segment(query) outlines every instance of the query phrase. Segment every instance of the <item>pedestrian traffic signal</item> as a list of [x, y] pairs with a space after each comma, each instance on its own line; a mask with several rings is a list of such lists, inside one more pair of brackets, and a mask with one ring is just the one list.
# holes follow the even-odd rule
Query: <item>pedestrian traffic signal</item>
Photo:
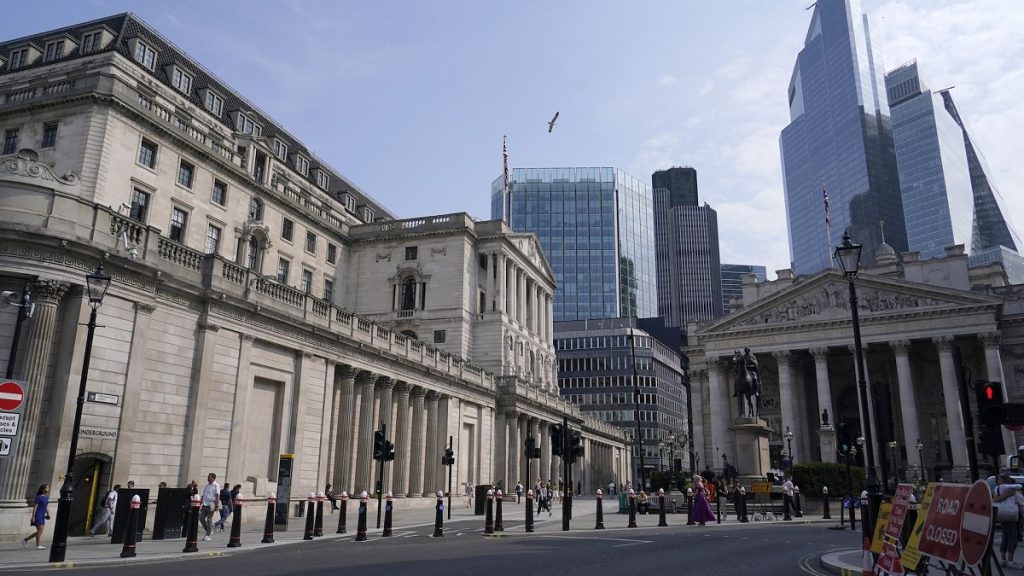
[[540, 448], [536, 446], [536, 440], [531, 436], [527, 436], [527, 437], [524, 443], [525, 445], [525, 449], [524, 453], [527, 459], [536, 459], [541, 457], [540, 451], [541, 452]]
[[384, 459], [385, 451], [385, 433], [380, 430], [374, 431], [374, 436], [373, 459], [379, 461]]
[[395, 458], [394, 444], [392, 442], [385, 440], [384, 444], [383, 459], [385, 461], [393, 461]]
[[982, 425], [991, 426], [998, 426], [1002, 424], [1003, 408], [1004, 401], [1002, 385], [1001, 382], [984, 382], [978, 384], [977, 391], [978, 396], [977, 398], [979, 419]]
[[552, 450], [552, 456], [562, 456], [564, 447], [563, 430], [561, 424], [555, 424], [551, 426]]
[[454, 451], [450, 448], [446, 448], [444, 456], [442, 458], [442, 465], [451, 466], [455, 464]]
[[581, 458], [584, 454], [584, 450], [582, 443], [581, 432], [577, 430], [572, 432], [570, 438], [570, 462], [576, 462], [577, 458]]

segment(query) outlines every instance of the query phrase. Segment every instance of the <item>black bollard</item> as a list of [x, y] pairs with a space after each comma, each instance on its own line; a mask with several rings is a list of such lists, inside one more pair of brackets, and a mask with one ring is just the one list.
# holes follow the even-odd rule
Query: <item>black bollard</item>
[[184, 553], [194, 552], [198, 552], [197, 539], [198, 541], [198, 529], [199, 511], [201, 504], [201, 499], [198, 494], [194, 494], [191, 498], [190, 512], [187, 520], [188, 524], [187, 529], [186, 544], [183, 550]]
[[739, 517], [739, 521], [743, 523], [749, 522], [747, 507], [747, 497], [745, 489], [741, 486], [739, 491], [738, 500], [738, 505], [740, 506]]
[[823, 519], [831, 519], [829, 501], [828, 487], [823, 487]]
[[358, 508], [357, 521], [357, 534], [355, 541], [361, 542], [367, 540], [366, 532], [367, 528], [367, 506], [368, 496], [365, 490], [360, 495], [360, 503]]
[[444, 495], [442, 491], [438, 491], [436, 496], [435, 517], [435, 523], [433, 537], [444, 537], [443, 528], [444, 504]]
[[315, 517], [315, 505], [316, 495], [311, 492], [307, 498], [306, 516], [303, 540], [312, 540], [313, 538]]
[[666, 518], [665, 501], [665, 496], [664, 489], [659, 489], [658, 498], [659, 496], [659, 527], [666, 527], [668, 526]]
[[230, 548], [241, 547], [240, 536], [242, 521], [242, 507], [243, 499], [240, 494], [236, 496], [233, 502], [231, 530], [227, 547]]
[[530, 533], [534, 532], [533, 504], [534, 494], [532, 489], [528, 489], [526, 495], [525, 524], [525, 532]]
[[274, 543], [274, 526], [276, 502], [276, 493], [270, 493], [267, 498], [267, 508], [264, 531], [264, 536], [260, 543]]
[[636, 513], [637, 509], [636, 502], [636, 496], [635, 491], [631, 488], [628, 493], [629, 505], [629, 521], [627, 527], [632, 528], [637, 528], [636, 519]]
[[686, 498], [687, 502], [687, 520], [686, 525], [691, 526], [697, 524], [693, 519], [693, 492], [692, 488], [687, 488]]
[[485, 511], [485, 527], [484, 534], [494, 534], [493, 504], [494, 496], [494, 490], [487, 490], [487, 499]]
[[850, 529], [852, 530], [856, 530], [856, 516], [855, 509], [851, 498], [851, 505], [849, 509]]
[[715, 498], [716, 502], [716, 523], [721, 525], [722, 517], [721, 507], [722, 501], [722, 497], [721, 492], [716, 490]]
[[341, 504], [340, 505], [338, 525], [336, 533], [341, 534], [346, 533], [347, 511], [348, 495], [346, 491], [342, 491], [340, 497]]
[[325, 494], [323, 492], [319, 492], [316, 497], [316, 509], [313, 533], [313, 537], [323, 537], [323, 510], [325, 498]]
[[596, 492], [596, 518], [595, 529], [604, 529], [603, 516], [603, 497], [602, 492], [599, 488]]
[[499, 532], [504, 531], [503, 524], [502, 508], [503, 494], [501, 490], [497, 490], [495, 495], [496, 505], [494, 531]]
[[140, 496], [136, 495], [132, 497], [130, 508], [130, 512], [122, 551], [120, 555], [121, 558], [136, 557], [136, 546], [138, 515], [141, 502]]
[[798, 518], [803, 517], [803, 513], [800, 492], [798, 487], [795, 487], [794, 494], [794, 500], [795, 504], [794, 509], [794, 516]]
[[389, 491], [386, 498], [384, 521], [382, 536], [387, 537], [392, 536], [393, 500], [393, 493]]

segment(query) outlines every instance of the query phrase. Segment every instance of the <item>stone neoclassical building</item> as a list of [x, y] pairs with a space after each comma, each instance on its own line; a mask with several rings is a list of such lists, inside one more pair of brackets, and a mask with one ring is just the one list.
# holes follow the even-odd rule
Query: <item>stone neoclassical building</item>
[[[19, 442], [13, 455], [0, 459], [0, 535], [21, 532], [29, 513], [27, 501], [41, 482], [60, 487], [71, 438], [89, 307], [83, 288], [85, 276], [102, 261], [113, 282], [100, 308], [87, 389], [100, 395], [85, 403], [76, 466], [72, 534], [81, 532], [91, 494], [132, 478], [139, 487], [180, 486], [211, 471], [257, 495], [274, 490], [279, 454], [295, 454], [291, 494], [304, 495], [329, 483], [352, 492], [373, 488], [372, 432], [383, 422], [398, 452], [387, 485], [397, 496], [422, 497], [444, 487], [440, 458], [451, 436], [457, 453], [453, 485], [526, 482], [522, 445], [527, 434], [539, 436], [544, 449], [539, 476], [558, 478], [561, 464], [550, 455], [548, 426], [565, 418], [583, 431], [586, 453], [575, 472], [586, 490], [626, 477], [631, 466], [621, 430], [583, 416], [557, 392], [551, 316], [554, 279], [533, 235], [513, 233], [499, 221], [477, 223], [464, 214], [400, 220], [303, 146], [301, 142], [132, 14], [121, 15], [0, 43], [0, 289], [18, 293], [28, 285], [36, 311], [24, 323], [13, 373], [27, 385]], [[7, 367], [17, 308], [0, 308], [0, 363]]]
[[[968, 462], [954, 351], [958, 349], [973, 380], [1003, 382], [1007, 400], [1024, 401], [1024, 285], [1008, 285], [1001, 265], [970, 267], [962, 246], [949, 247], [944, 258], [921, 260], [915, 252], [897, 255], [884, 243], [875, 258], [878, 266], [861, 272], [856, 279], [866, 376], [873, 397], [889, 399], [891, 418], [871, 405], [876, 460], [887, 458], [890, 478], [893, 474], [891, 439], [896, 442], [896, 475], [913, 479], [919, 474], [922, 461], [929, 479], [964, 480]], [[750, 274], [744, 280], [742, 309], [694, 331], [688, 349], [697, 441], [710, 461], [720, 462], [720, 456], [749, 453], [748, 447], [736, 445], [733, 428], [739, 411], [733, 395], [733, 355], [748, 346], [757, 356], [763, 381], [760, 414], [770, 428], [771, 467], [778, 468], [781, 453], [789, 449], [783, 435], [787, 427], [793, 432], [792, 449], [794, 462], [837, 461], [837, 423], [848, 423], [847, 443], [853, 441], [863, 422], [857, 394], [848, 283], [840, 271], [834, 268], [803, 278], [781, 270], [776, 281], [759, 282]], [[1003, 440], [1007, 453], [1016, 453], [1015, 436], [1003, 428]], [[739, 461], [740, 473], [755, 464]], [[828, 410], [827, 425], [821, 415]], [[924, 447], [918, 455], [918, 440]]]

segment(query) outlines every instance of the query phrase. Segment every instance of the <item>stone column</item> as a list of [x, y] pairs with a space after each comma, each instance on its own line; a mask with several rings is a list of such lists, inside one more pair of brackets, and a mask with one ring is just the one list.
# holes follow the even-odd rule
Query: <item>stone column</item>
[[[1009, 396], [1001, 360], [1000, 348], [1001, 336], [997, 331], [978, 335], [984, 348], [987, 378], [988, 382], [1002, 382], [1003, 399], [1008, 402], [1012, 400]], [[1015, 452], [1016, 446], [1014, 433], [1001, 425], [1000, 429], [1003, 439], [1004, 453], [1010, 454]]]
[[365, 371], [359, 373], [356, 383], [359, 388], [360, 400], [359, 427], [359, 434], [357, 440], [358, 456], [355, 481], [353, 485], [355, 494], [365, 489], [369, 494], [373, 492], [373, 467], [374, 462], [372, 458], [374, 429], [373, 415], [374, 397], [374, 375]]
[[523, 413], [519, 418], [519, 444], [515, 449], [518, 455], [519, 463], [519, 470], [516, 478], [512, 478], [510, 488], [514, 488], [516, 480], [521, 482], [526, 468], [525, 439], [529, 431], [529, 418]]
[[[821, 347], [810, 350], [815, 362], [815, 377], [818, 402], [818, 415], [820, 427], [818, 431], [820, 453], [823, 462], [837, 463], [836, 446], [836, 437], [833, 425], [836, 415], [832, 404], [831, 391], [828, 367], [828, 347]], [[823, 425], [821, 419], [823, 414], [826, 409], [829, 417], [829, 425]]]
[[955, 477], [946, 480], [955, 482], [964, 478], [968, 469], [965, 428], [962, 415], [953, 352], [954, 339], [950, 337], [941, 337], [932, 339], [938, 350], [940, 365], [942, 385], [948, 432], [952, 455]]
[[397, 396], [397, 410], [395, 431], [394, 435], [396, 448], [396, 457], [394, 465], [393, 484], [393, 493], [399, 497], [403, 497], [409, 493], [408, 470], [410, 460], [411, 446], [409, 419], [409, 399], [411, 387], [407, 382], [398, 382], [393, 390]]
[[[550, 423], [546, 422], [541, 422], [539, 426], [539, 439], [538, 443], [541, 449], [541, 454], [540, 465], [536, 477], [544, 479], [550, 474], [551, 466], [551, 451], [550, 428]], [[531, 480], [531, 487], [534, 485], [535, 478]]]
[[[427, 440], [433, 442], [432, 448], [428, 447], [427, 458], [434, 460], [435, 464], [434, 480], [435, 492], [439, 489], [446, 490], [447, 486], [446, 468], [439, 463], [448, 442], [448, 423], [449, 395], [438, 393], [436, 433], [434, 437]], [[457, 466], [453, 472], [458, 471]], [[458, 453], [455, 460], [458, 461]]]
[[422, 496], [431, 496], [439, 487], [434, 485], [436, 481], [437, 459], [433, 457], [436, 452], [436, 446], [429, 445], [436, 443], [438, 424], [438, 402], [439, 396], [437, 392], [431, 390], [426, 393], [426, 433], [424, 437], [425, 446], [424, 461], [424, 484]]
[[[47, 385], [51, 353], [54, 343], [54, 334], [59, 303], [70, 287], [69, 283], [52, 280], [36, 280], [31, 287], [32, 300], [35, 304], [35, 311], [32, 318], [25, 320], [23, 327], [28, 331], [27, 346], [22, 345], [23, 359], [20, 375], [27, 385], [24, 391], [23, 414], [19, 425], [20, 443], [16, 455], [0, 460], [0, 507], [25, 507], [28, 500], [34, 498], [35, 490], [41, 482], [33, 482], [34, 486], [30, 486], [29, 474], [35, 454], [35, 443], [40, 426], [38, 421]], [[51, 498], [55, 501], [57, 496], [55, 488], [51, 493]], [[66, 353], [82, 354], [77, 350], [67, 350]], [[78, 382], [74, 386], [76, 397]], [[69, 309], [68, 314], [76, 313]]]
[[508, 295], [509, 317], [510, 321], [518, 321], [519, 308], [518, 305], [518, 271], [514, 263], [509, 260], [508, 267]]
[[[726, 403], [729, 392], [725, 383], [724, 373], [724, 364], [719, 358], [708, 358], [706, 362], [709, 373], [709, 397], [708, 402], [710, 410], [711, 430], [711, 452], [707, 454], [708, 459], [731, 446], [726, 437], [731, 413]], [[717, 462], [706, 461], [706, 466], [715, 466]]]
[[354, 493], [354, 486], [350, 485], [352, 475], [353, 445], [352, 431], [356, 404], [354, 386], [357, 372], [351, 367], [343, 367], [339, 366], [336, 371], [336, 378], [339, 390], [339, 420], [337, 426], [337, 435], [335, 447], [335, 459], [334, 484], [335, 492], [339, 493], [343, 490]]
[[[501, 408], [495, 408], [494, 446], [494, 475], [490, 481], [495, 484], [499, 479], [503, 479], [507, 473], [507, 460], [508, 446], [507, 421], [505, 413]], [[482, 484], [486, 479], [480, 478]]]
[[411, 432], [412, 448], [410, 456], [409, 497], [420, 497], [423, 493], [423, 480], [426, 439], [424, 427], [424, 402], [426, 391], [423, 387], [415, 386], [410, 393], [412, 400], [412, 419]]
[[909, 357], [910, 341], [906, 340], [889, 343], [895, 357], [897, 372], [901, 416], [904, 435], [903, 442], [908, 458], [908, 463], [915, 464], [912, 455], [917, 443], [921, 439], [917, 411], [917, 402], [912, 377], [911, 366]]
[[[780, 432], [784, 433], [787, 426], [795, 433], [799, 433], [799, 426], [797, 420], [796, 400], [794, 396], [792, 368], [792, 354], [788, 351], [779, 351], [772, 353], [778, 364], [778, 377], [779, 383], [781, 428]], [[794, 441], [792, 450], [795, 454], [789, 454], [793, 462], [799, 462], [804, 455], [800, 453], [800, 443]], [[784, 443], [785, 449], [789, 449], [789, 443]]]
[[519, 311], [519, 325], [524, 328], [527, 326], [527, 318], [528, 314], [527, 305], [527, 275], [525, 269], [520, 268], [518, 275], [519, 283], [517, 290], [519, 299], [518, 303]]
[[146, 356], [151, 318], [156, 306], [138, 301], [135, 305], [135, 312], [124, 391], [122, 403], [118, 437], [113, 465], [112, 480], [116, 482], [125, 481], [129, 478], [136, 437], [135, 432], [138, 427], [138, 407], [143, 393], [142, 386], [143, 376], [146, 371]]
[[520, 451], [517, 449], [521, 444], [520, 438], [519, 413], [514, 409], [507, 409], [506, 414], [509, 441], [507, 450], [508, 472], [502, 482], [503, 492], [507, 492], [509, 484], [514, 481], [519, 474]]
[[704, 429], [704, 413], [708, 403], [704, 399], [705, 379], [709, 373], [709, 369], [695, 369], [690, 371], [690, 401], [693, 406], [693, 436], [690, 440], [690, 445], [685, 448], [684, 470], [691, 470], [690, 450], [696, 455], [703, 455], [706, 450], [705, 438], [710, 431]]
[[374, 389], [376, 397], [378, 400], [378, 417], [377, 421], [374, 425], [374, 430], [379, 430], [382, 424], [387, 426], [385, 438], [389, 439], [394, 438], [393, 430], [390, 428], [392, 409], [392, 393], [395, 383], [394, 379], [387, 377], [381, 377], [376, 380]]
[[495, 264], [497, 272], [497, 278], [495, 284], [496, 290], [495, 295], [497, 311], [504, 313], [507, 309], [505, 299], [507, 291], [506, 280], [505, 259], [504, 255], [498, 252], [495, 257]]

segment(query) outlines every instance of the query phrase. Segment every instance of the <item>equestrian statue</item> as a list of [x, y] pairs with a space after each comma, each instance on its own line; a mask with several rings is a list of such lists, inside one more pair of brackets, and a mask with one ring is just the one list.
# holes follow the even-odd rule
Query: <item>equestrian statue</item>
[[761, 381], [757, 359], [749, 348], [744, 348], [743, 354], [736, 350], [732, 362], [732, 366], [735, 373], [733, 397], [737, 398], [738, 413], [744, 418], [757, 418], [760, 392], [761, 392]]

